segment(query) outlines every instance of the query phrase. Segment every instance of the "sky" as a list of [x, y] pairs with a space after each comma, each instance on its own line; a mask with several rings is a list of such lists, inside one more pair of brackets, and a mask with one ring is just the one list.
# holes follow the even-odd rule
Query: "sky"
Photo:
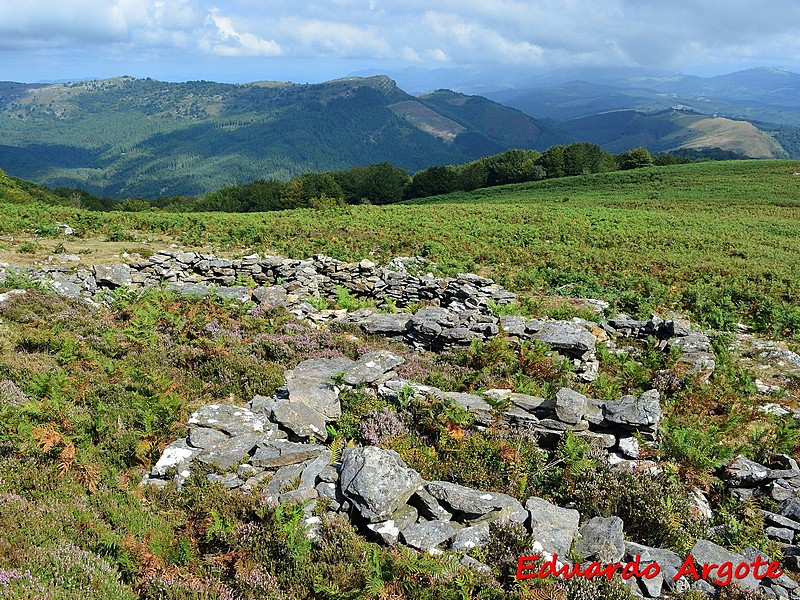
[[774, 66], [800, 72], [800, 3], [789, 0], [655, 0], [440, 0], [275, 0], [0, 0], [0, 80], [30, 82], [102, 78], [125, 75], [172, 81], [203, 80], [242, 82], [265, 80], [319, 82], [367, 70], [387, 72], [415, 67], [421, 69], [461, 68], [502, 69], [533, 73], [562, 67], [621, 66], [657, 68], [707, 76], [758, 66]]

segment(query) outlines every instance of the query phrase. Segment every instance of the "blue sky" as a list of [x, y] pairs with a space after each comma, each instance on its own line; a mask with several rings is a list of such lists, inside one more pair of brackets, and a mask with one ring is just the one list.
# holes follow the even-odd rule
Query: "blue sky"
[[426, 69], [461, 67], [516, 68], [529, 71], [576, 66], [645, 66], [709, 75], [756, 66], [777, 66], [800, 72], [800, 4], [789, 0], [755, 2], [734, 0], [554, 0], [528, 1], [311, 0], [307, 2], [242, 0], [4, 0], [0, 25], [0, 79], [28, 82], [126, 75], [176, 81], [201, 79], [231, 82], [266, 80], [316, 82], [363, 70], [396, 70], [411, 66]]

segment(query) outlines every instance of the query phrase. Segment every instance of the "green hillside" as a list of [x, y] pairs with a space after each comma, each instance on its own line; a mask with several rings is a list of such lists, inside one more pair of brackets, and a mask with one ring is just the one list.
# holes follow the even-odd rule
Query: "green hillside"
[[[465, 107], [449, 106], [446, 118], [429, 102], [434, 117], [460, 122], [457, 133], [445, 139], [392, 105], [417, 102], [386, 77], [350, 78], [313, 85], [267, 82], [237, 85], [208, 82], [167, 83], [123, 77], [115, 79], [43, 86], [0, 82], [0, 166], [11, 174], [51, 186], [80, 187], [98, 196], [153, 198], [160, 195], [199, 194], [232, 184], [272, 177], [287, 179], [302, 172], [335, 170], [387, 161], [413, 172], [432, 165], [463, 162], [512, 147], [543, 148], [564, 139], [520, 112], [481, 99], [481, 110], [492, 119], [474, 118], [472, 97], [463, 96]], [[522, 132], [511, 139], [502, 132], [509, 129]]]
[[800, 300], [800, 264], [798, 260], [800, 200], [796, 161], [735, 161], [666, 166], [531, 182], [425, 199], [403, 205], [353, 206], [330, 210], [305, 209], [245, 214], [98, 213], [32, 205], [5, 205], [0, 234], [34, 233], [36, 229], [52, 229], [56, 221], [72, 225], [81, 236], [130, 241], [131, 245], [162, 236], [186, 246], [208, 245], [238, 251], [270, 251], [298, 257], [322, 253], [345, 259], [369, 257], [385, 259], [400, 255], [422, 255], [438, 263], [446, 273], [480, 270], [517, 291], [612, 299], [621, 310], [643, 315], [652, 309], [685, 311], [700, 321], [727, 329], [742, 319], [760, 328], [800, 335], [800, 316], [795, 308]]

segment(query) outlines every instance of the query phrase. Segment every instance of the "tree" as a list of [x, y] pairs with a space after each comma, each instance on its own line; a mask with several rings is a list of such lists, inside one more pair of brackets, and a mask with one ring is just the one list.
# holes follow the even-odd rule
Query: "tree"
[[456, 171], [453, 167], [447, 166], [435, 166], [422, 170], [415, 174], [409, 187], [406, 194], [408, 198], [419, 198], [449, 193], [458, 190], [458, 179]]
[[653, 165], [654, 163], [653, 157], [647, 149], [643, 147], [639, 147], [630, 150], [620, 155], [620, 169], [626, 170], [644, 167]]

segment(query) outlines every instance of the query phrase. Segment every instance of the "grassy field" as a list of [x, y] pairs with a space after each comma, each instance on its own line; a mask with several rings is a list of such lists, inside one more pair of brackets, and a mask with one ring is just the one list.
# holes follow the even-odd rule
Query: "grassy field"
[[[536, 345], [518, 350], [506, 336], [439, 356], [346, 329], [320, 329], [294, 321], [284, 310], [250, 315], [247, 306], [206, 299], [181, 299], [163, 289], [114, 295], [107, 309], [37, 291], [35, 284], [18, 274], [0, 285], [0, 292], [20, 286], [30, 291], [0, 301], [0, 598], [227, 600], [442, 600], [530, 600], [535, 583], [554, 592], [553, 582], [515, 582], [516, 557], [529, 553], [533, 540], [511, 525], [493, 524], [489, 545], [470, 554], [491, 567], [491, 574], [462, 571], [451, 555], [436, 557], [370, 543], [343, 518], [324, 516], [318, 541], [307, 539], [301, 507], [260, 503], [258, 495], [233, 494], [198, 470], [180, 490], [137, 485], [168, 443], [185, 434], [185, 422], [195, 407], [214, 402], [245, 403], [256, 394], [269, 395], [284, 384], [284, 371], [313, 356], [359, 356], [374, 349], [389, 349], [405, 358], [398, 375], [457, 392], [504, 387], [553, 399], [564, 384], [593, 398], [614, 399], [661, 385], [663, 417], [658, 443], [644, 451], [664, 468], [661, 474], [613, 471], [585, 443], [570, 435], [549, 453], [523, 432], [497, 424], [481, 430], [452, 405], [430, 399], [405, 405], [357, 388], [342, 394], [342, 413], [330, 444], [370, 443], [365, 426], [392, 414], [406, 429], [381, 441], [426, 477], [526, 497], [534, 495], [578, 508], [584, 517], [617, 515], [624, 520], [626, 539], [686, 554], [700, 536], [736, 551], [751, 545], [780, 559], [780, 548], [766, 537], [760, 508], [775, 508], [769, 499], [738, 504], [725, 496], [719, 468], [739, 452], [761, 462], [777, 451], [800, 457], [800, 419], [764, 415], [759, 408], [767, 401], [795, 406], [800, 378], [782, 376], [780, 394], [760, 394], [754, 380], [766, 371], [742, 366], [731, 334], [711, 333], [718, 366], [708, 382], [681, 370], [674, 355], [642, 341], [630, 355], [598, 348], [600, 371], [595, 383], [576, 383], [565, 366]], [[265, 250], [296, 257], [321, 252], [348, 259], [422, 253], [446, 271], [477, 270], [529, 294], [600, 296], [633, 313], [677, 308], [708, 324], [725, 328], [742, 318], [769, 335], [800, 338], [798, 226], [800, 211], [794, 162], [752, 162], [697, 164], [555, 180], [430, 199], [416, 204], [258, 214], [99, 213], [39, 205], [0, 174], [0, 199], [15, 201], [0, 204], [0, 261], [37, 264], [55, 252], [78, 252], [83, 264], [117, 260], [124, 251], [149, 251], [175, 244], [233, 255]], [[566, 600], [634, 600], [619, 582], [574, 579], [564, 584]], [[696, 485], [705, 490], [715, 513], [709, 522], [697, 518], [689, 494]], [[757, 598], [725, 587], [717, 600]], [[56, 223], [71, 224], [77, 235], [60, 236]], [[696, 592], [683, 592], [673, 600], [696, 600]]]
[[[434, 197], [404, 205], [351, 207], [319, 211], [310, 209], [252, 214], [101, 213], [27, 205], [4, 205], [0, 217], [0, 235], [16, 237], [5, 242], [1, 260], [11, 261], [19, 243], [33, 241], [49, 252], [45, 238], [56, 234], [56, 221], [70, 224], [81, 238], [158, 247], [173, 241], [185, 247], [210, 247], [231, 252], [276, 252], [298, 258], [322, 252], [344, 260], [369, 256], [379, 261], [400, 255], [422, 255], [439, 264], [443, 272], [478, 271], [493, 277], [515, 291], [582, 297], [600, 297], [614, 302], [620, 310], [645, 316], [649, 311], [683, 311], [704, 324], [724, 329], [741, 320], [762, 331], [790, 337], [800, 336], [800, 261], [796, 255], [800, 242], [800, 182], [795, 161], [741, 161], [700, 163], [558, 179]], [[92, 249], [102, 253], [102, 244], [92, 243]], [[64, 241], [67, 251], [74, 244]]]

